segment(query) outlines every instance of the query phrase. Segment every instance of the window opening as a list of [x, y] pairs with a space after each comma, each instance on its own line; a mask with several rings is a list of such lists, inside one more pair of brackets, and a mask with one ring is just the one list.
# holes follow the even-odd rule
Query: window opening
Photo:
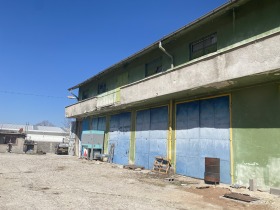
[[100, 94], [106, 92], [106, 83], [102, 83], [98, 84], [98, 94]]
[[84, 90], [82, 93], [82, 100], [84, 100], [88, 98], [89, 98], [89, 90], [87, 89], [88, 90]]
[[162, 59], [161, 58], [157, 58], [159, 59], [156, 59], [151, 62], [146, 64], [145, 67], [145, 77], [146, 77], [159, 73], [163, 71], [162, 63]]
[[194, 59], [210, 53], [217, 51], [217, 33], [214, 33], [190, 44], [190, 59]]

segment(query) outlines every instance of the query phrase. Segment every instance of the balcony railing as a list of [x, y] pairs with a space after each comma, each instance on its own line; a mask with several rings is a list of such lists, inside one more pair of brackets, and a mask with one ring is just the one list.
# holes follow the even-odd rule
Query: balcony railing
[[117, 88], [117, 89], [101, 94], [95, 97], [90, 98], [79, 102], [70, 106], [66, 107], [65, 112], [66, 117], [70, 118], [71, 117], [80, 117], [85, 116], [101, 108], [111, 106], [119, 102], [120, 102], [120, 88]]
[[[243, 85], [253, 85], [258, 82], [275, 80], [280, 70], [279, 57], [279, 46], [274, 43], [279, 43], [280, 36], [278, 33], [273, 36], [258, 39], [259, 42], [251, 41], [245, 45], [235, 46], [231, 49], [222, 50], [193, 60], [185, 64], [178, 66], [173, 69], [141, 80], [121, 87], [111, 91], [101, 94], [96, 97], [75, 104], [66, 108], [66, 117], [79, 117], [85, 115], [106, 113], [108, 111], [116, 111], [125, 108], [143, 104], [148, 106], [148, 103], [158, 103], [164, 100], [168, 97], [177, 99], [206, 94], [224, 89], [236, 88]], [[269, 45], [269, 49], [261, 52], [257, 49], [267, 49]], [[267, 75], [272, 73], [272, 77]], [[244, 77], [244, 81], [240, 80]]]
[[110, 91], [104, 93], [97, 96], [97, 109], [108, 106], [112, 105], [118, 102], [120, 102], [120, 88], [117, 88], [117, 89]]

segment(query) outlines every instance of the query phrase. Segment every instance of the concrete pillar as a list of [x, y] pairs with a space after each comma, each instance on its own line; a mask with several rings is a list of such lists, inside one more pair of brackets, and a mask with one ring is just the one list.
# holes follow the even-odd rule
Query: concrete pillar
[[33, 153], [37, 153], [37, 149], [38, 151], [37, 147], [38, 147], [36, 142], [34, 145]]
[[108, 142], [109, 138], [110, 122], [110, 115], [107, 115], [106, 118], [106, 128], [104, 140], [104, 154], [108, 154]]
[[131, 114], [131, 126], [130, 130], [131, 132], [130, 141], [129, 158], [129, 164], [134, 164], [135, 162], [135, 149], [136, 141], [135, 143], [136, 139], [135, 140], [136, 136], [136, 111], [132, 111]]

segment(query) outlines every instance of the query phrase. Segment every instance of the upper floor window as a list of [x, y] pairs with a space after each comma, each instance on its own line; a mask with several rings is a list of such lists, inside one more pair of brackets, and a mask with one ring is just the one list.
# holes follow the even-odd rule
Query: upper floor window
[[194, 42], [190, 44], [190, 59], [194, 59], [210, 53], [217, 51], [217, 33], [215, 33], [201, 39]]
[[98, 86], [98, 94], [100, 94], [106, 92], [107, 88], [106, 90], [106, 83], [99, 83]]
[[147, 77], [163, 71], [162, 63], [162, 59], [161, 58], [157, 58], [159, 59], [156, 59], [151, 62], [146, 64], [145, 67], [145, 77]]

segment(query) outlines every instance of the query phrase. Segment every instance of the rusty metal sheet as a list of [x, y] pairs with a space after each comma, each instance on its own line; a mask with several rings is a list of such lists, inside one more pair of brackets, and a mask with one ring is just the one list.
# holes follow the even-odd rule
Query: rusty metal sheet
[[204, 180], [207, 182], [212, 182], [219, 183], [220, 181], [220, 160], [219, 158], [215, 158], [205, 157], [205, 171]]
[[224, 197], [236, 200], [238, 200], [246, 202], [250, 202], [259, 200], [258, 198], [252, 197], [246, 194], [232, 193], [228, 193], [230, 194], [225, 194]]

